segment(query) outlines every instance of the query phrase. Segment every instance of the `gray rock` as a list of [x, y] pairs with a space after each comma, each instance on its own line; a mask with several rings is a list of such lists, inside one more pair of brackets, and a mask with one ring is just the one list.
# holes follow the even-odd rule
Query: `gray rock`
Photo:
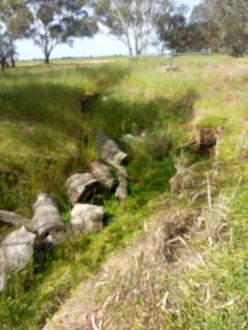
[[118, 179], [119, 183], [115, 194], [116, 197], [119, 202], [123, 202], [127, 197], [128, 196], [127, 183], [128, 175], [127, 170], [123, 167], [119, 165], [120, 166], [115, 166], [115, 167], [117, 171]]
[[56, 202], [52, 197], [45, 193], [40, 193], [42, 194], [39, 194], [35, 203], [33, 206], [34, 214], [32, 221], [33, 225], [33, 229], [37, 232], [39, 236], [44, 236], [50, 232], [48, 231], [55, 230], [59, 230], [63, 228], [63, 223], [59, 212], [58, 207]]
[[100, 152], [100, 157], [103, 161], [109, 165], [115, 165], [113, 164], [119, 165], [125, 163], [128, 159], [128, 155], [120, 150], [118, 145], [112, 140], [107, 137], [101, 130], [97, 130], [96, 140], [96, 144], [99, 154]]
[[5, 270], [7, 273], [17, 271], [23, 270], [32, 260], [33, 256], [33, 248], [36, 236], [35, 233], [28, 232], [24, 226], [19, 229], [9, 234], [2, 243], [1, 246], [6, 261], [6, 265]]
[[90, 166], [92, 175], [99, 181], [102, 186], [108, 190], [112, 190], [116, 183], [114, 178], [112, 177], [111, 172], [109, 167], [101, 162], [97, 161], [94, 161]]
[[3, 248], [0, 247], [0, 293], [4, 291], [6, 286], [6, 259], [5, 257]]
[[103, 220], [104, 212], [103, 207], [89, 204], [76, 204], [72, 210], [71, 213], [71, 223], [74, 230], [89, 233], [95, 232], [101, 230], [103, 227]]
[[24, 226], [22, 225], [29, 226], [31, 221], [15, 213], [6, 211], [0, 210], [0, 225], [6, 225], [15, 227], [19, 227]]
[[74, 205], [79, 202], [83, 202], [82, 203], [90, 201], [93, 195], [95, 190], [99, 189], [99, 182], [92, 176], [93, 175], [89, 173], [79, 174], [81, 173], [71, 176], [66, 182], [66, 186], [67, 192], [71, 205]]

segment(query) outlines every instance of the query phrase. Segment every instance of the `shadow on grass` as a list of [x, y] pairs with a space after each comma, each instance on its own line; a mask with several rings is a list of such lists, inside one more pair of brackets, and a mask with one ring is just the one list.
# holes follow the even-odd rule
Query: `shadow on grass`
[[23, 131], [23, 136], [30, 133], [35, 125], [43, 125], [48, 128], [64, 133], [69, 137], [75, 135], [75, 131], [80, 127], [82, 119], [80, 109], [80, 96], [88, 89], [94, 89], [101, 93], [105, 93], [108, 88], [119, 83], [129, 72], [128, 68], [118, 67], [111, 69], [111, 67], [103, 67], [95, 68], [64, 69], [62, 73], [58, 69], [47, 72], [23, 73], [16, 75], [9, 74], [0, 78], [0, 82], [3, 86], [0, 91], [0, 119], [23, 124], [27, 124], [28, 129], [27, 132]]

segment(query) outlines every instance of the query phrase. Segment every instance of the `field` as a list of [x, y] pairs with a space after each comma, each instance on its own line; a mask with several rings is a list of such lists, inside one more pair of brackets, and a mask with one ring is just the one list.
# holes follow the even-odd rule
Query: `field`
[[[0, 329], [40, 329], [78, 285], [93, 276], [104, 261], [120, 252], [143, 233], [145, 221], [154, 223], [159, 212], [166, 212], [168, 200], [180, 207], [197, 209], [207, 203], [207, 198], [195, 205], [190, 205], [186, 195], [178, 199], [170, 195], [169, 179], [175, 174], [175, 165], [195, 125], [211, 127], [224, 126], [224, 131], [220, 146], [219, 173], [214, 185], [229, 197], [237, 190], [232, 204], [228, 206], [227, 216], [217, 228], [217, 238], [209, 242], [209, 237], [194, 233], [186, 243], [188, 250], [198, 252], [204, 259], [205, 266], [183, 267], [183, 275], [173, 270], [159, 276], [160, 282], [171, 281], [173, 300], [176, 306], [173, 312], [163, 313], [162, 324], [157, 315], [149, 315], [149, 302], [143, 304], [139, 301], [124, 299], [116, 311], [115, 306], [108, 311], [116, 316], [116, 322], [123, 322], [132, 308], [137, 309], [142, 317], [133, 316], [131, 329], [159, 329], [163, 323], [163, 329], [246, 329], [248, 325], [247, 315], [248, 293], [248, 216], [247, 197], [248, 167], [247, 163], [248, 113], [248, 59], [235, 59], [227, 56], [213, 55], [210, 68], [205, 57], [184, 57], [176, 59], [180, 70], [176, 72], [165, 72], [165, 59], [148, 58], [133, 62], [124, 59], [115, 59], [108, 63], [59, 62], [46, 66], [20, 63], [16, 70], [10, 69], [0, 75], [0, 209], [14, 211], [30, 218], [32, 214], [32, 205], [38, 192], [47, 192], [57, 197], [65, 223], [69, 221], [69, 205], [66, 197], [64, 184], [69, 175], [86, 170], [91, 162], [98, 157], [95, 148], [95, 134], [98, 127], [121, 144], [132, 158], [128, 166], [129, 178], [129, 198], [120, 206], [112, 196], [107, 196], [104, 205], [106, 213], [106, 225], [103, 231], [95, 235], [67, 237], [40, 270], [29, 269], [16, 277], [0, 300]], [[142, 148], [126, 146], [119, 141], [123, 134], [139, 135], [145, 131], [148, 137]], [[189, 163], [204, 162], [206, 166], [202, 172], [211, 171], [212, 159], [186, 152]], [[100, 97], [93, 101], [87, 109], [82, 109], [82, 101], [86, 93], [98, 93]], [[154, 304], [165, 295], [165, 288], [161, 285], [155, 295]], [[243, 181], [237, 188], [241, 176]], [[110, 286], [107, 296], [112, 294]]]

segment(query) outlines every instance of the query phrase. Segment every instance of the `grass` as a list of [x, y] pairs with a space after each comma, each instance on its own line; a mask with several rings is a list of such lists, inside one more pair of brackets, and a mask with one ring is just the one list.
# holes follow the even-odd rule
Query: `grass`
[[[247, 299], [247, 215], [246, 152], [240, 149], [240, 134], [245, 132], [248, 73], [244, 70], [248, 59], [239, 60], [224, 56], [212, 56], [212, 69], [207, 66], [207, 57], [181, 57], [176, 60], [181, 71], [173, 73], [165, 73], [159, 69], [157, 60], [150, 58], [131, 63], [123, 59], [107, 64], [83, 65], [79, 62], [60, 64], [52, 63], [49, 67], [41, 65], [22, 67], [8, 71], [0, 76], [0, 208], [19, 212], [27, 216], [32, 216], [31, 206], [38, 191], [45, 191], [57, 196], [65, 222], [69, 217], [69, 207], [64, 191], [64, 182], [69, 175], [75, 172], [87, 170], [89, 163], [97, 157], [94, 145], [95, 131], [100, 127], [117, 142], [124, 133], [138, 135], [144, 131], [149, 135], [144, 148], [137, 146], [132, 148], [122, 145], [131, 156], [132, 161], [128, 167], [130, 178], [128, 199], [121, 207], [110, 197], [104, 202], [108, 225], [97, 235], [67, 237], [55, 251], [53, 255], [36, 275], [30, 270], [13, 280], [7, 292], [0, 300], [0, 324], [2, 329], [39, 329], [48, 317], [59, 307], [61, 302], [80, 281], [85, 280], [95, 272], [106, 258], [142, 232], [144, 219], [149, 218], [159, 210], [161, 198], [169, 198], [169, 180], [175, 171], [173, 163], [180, 149], [185, 143], [194, 123], [214, 127], [224, 125], [224, 138], [220, 148], [221, 173], [218, 184], [231, 192], [242, 170], [244, 180], [231, 211], [228, 233], [223, 240], [209, 249], [205, 241], [192, 243], [194, 248], [202, 253], [207, 249], [208, 267], [188, 272], [184, 279], [166, 273], [161, 280], [183, 285], [188, 295], [176, 290], [180, 313], [162, 315], [168, 329], [220, 329], [245, 328]], [[80, 98], [87, 92], [98, 92], [102, 99], [95, 101], [87, 111], [81, 112]], [[205, 283], [209, 286], [212, 300], [209, 305], [202, 307], [201, 301], [206, 296]], [[128, 310], [124, 300], [119, 315], [127, 315]], [[145, 329], [143, 324], [137, 323], [137, 329]], [[148, 313], [147, 306], [142, 306], [144, 314]], [[233, 300], [229, 308], [224, 305]], [[167, 64], [161, 58], [160, 65]]]

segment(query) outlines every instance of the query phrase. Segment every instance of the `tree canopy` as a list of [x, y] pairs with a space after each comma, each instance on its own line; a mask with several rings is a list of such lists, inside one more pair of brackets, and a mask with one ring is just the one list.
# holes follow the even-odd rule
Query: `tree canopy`
[[99, 1], [95, 1], [95, 8], [98, 19], [104, 26], [108, 28], [109, 33], [113, 35], [123, 42], [127, 46], [130, 56], [136, 55], [140, 55], [149, 44], [153, 42], [156, 37], [156, 25], [161, 13], [169, 12], [171, 8], [171, 0], [101, 0]]
[[3, 32], [4, 38], [6, 43], [8, 43], [9, 53], [12, 62], [12, 66], [15, 66], [15, 41], [24, 37], [27, 36], [32, 20], [32, 14], [28, 7], [26, 2], [22, 0], [2, 0], [0, 4], [0, 26]]
[[33, 14], [33, 22], [31, 31], [31, 35], [36, 45], [40, 47], [44, 55], [45, 63], [49, 63], [50, 56], [53, 50], [60, 44], [66, 43], [72, 46], [74, 37], [85, 37], [83, 36], [92, 37], [97, 31], [97, 25], [92, 16], [91, 18], [85, 8], [88, 2], [74, 0], [70, 1], [60, 0], [29, 0], [29, 7]]
[[248, 32], [248, 8], [246, 0], [203, 0], [200, 4], [193, 9], [192, 18], [195, 22], [203, 22], [207, 25], [207, 29], [205, 29], [205, 33], [210, 43], [217, 49], [221, 49], [230, 54], [236, 56], [241, 56], [247, 53], [248, 47], [247, 48]]

